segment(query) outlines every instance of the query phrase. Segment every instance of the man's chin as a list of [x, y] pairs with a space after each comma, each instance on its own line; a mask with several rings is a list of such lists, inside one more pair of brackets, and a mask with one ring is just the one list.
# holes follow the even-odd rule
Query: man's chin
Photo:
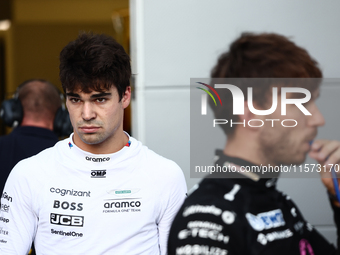
[[98, 135], [89, 133], [81, 136], [80, 135], [80, 139], [86, 144], [90, 145], [94, 145], [99, 144], [103, 142], [102, 139], [99, 138]]
[[303, 154], [305, 155], [302, 155], [298, 157], [297, 157], [292, 161], [291, 161], [287, 164], [285, 165], [291, 165], [289, 164], [296, 165], [300, 165], [304, 163], [306, 159], [306, 155], [308, 154]]

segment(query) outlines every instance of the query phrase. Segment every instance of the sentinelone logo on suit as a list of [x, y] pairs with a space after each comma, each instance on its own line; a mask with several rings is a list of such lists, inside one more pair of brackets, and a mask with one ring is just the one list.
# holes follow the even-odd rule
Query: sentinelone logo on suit
[[130, 213], [141, 212], [142, 206], [142, 198], [138, 197], [130, 197], [131, 195], [136, 193], [140, 191], [140, 189], [126, 189], [122, 190], [116, 189], [117, 190], [113, 190], [107, 191], [110, 197], [114, 197], [116, 198], [112, 198], [104, 199], [103, 208], [104, 206], [103, 213]]

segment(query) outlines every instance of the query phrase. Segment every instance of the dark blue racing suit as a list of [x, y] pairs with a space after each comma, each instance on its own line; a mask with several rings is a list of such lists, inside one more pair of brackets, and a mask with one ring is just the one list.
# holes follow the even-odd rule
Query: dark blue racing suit
[[[173, 222], [169, 237], [168, 250], [168, 255], [199, 255], [280, 255], [316, 255], [337, 254], [335, 247], [331, 244], [310, 224], [304, 218], [291, 198], [276, 189], [276, 179], [261, 179], [247, 178], [239, 173], [234, 173], [233, 178], [221, 178], [217, 175], [212, 174], [212, 178], [204, 178], [196, 190], [187, 198]], [[217, 165], [231, 164], [241, 166], [251, 166], [251, 163], [238, 158], [229, 157], [218, 151]], [[335, 218], [337, 225], [339, 222], [340, 209], [334, 207]]]

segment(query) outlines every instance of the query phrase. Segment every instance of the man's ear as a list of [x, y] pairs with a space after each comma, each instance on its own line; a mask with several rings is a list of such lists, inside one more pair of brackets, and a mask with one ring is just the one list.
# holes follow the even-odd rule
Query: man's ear
[[[264, 116], [262, 116], [256, 115], [249, 110], [248, 103], [247, 101], [244, 101], [244, 115], [241, 115], [239, 116], [240, 122], [245, 122], [245, 128], [250, 129], [254, 131], [258, 130], [259, 128], [263, 126], [264, 120]], [[257, 103], [254, 103], [254, 106], [257, 110], [256, 104]]]
[[125, 91], [121, 100], [123, 108], [124, 109], [128, 107], [130, 103], [131, 99], [131, 86], [128, 86]]

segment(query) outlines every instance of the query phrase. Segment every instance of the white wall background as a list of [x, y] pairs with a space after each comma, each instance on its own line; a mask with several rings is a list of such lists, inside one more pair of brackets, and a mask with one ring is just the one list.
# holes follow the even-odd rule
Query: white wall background
[[[184, 171], [189, 189], [200, 180], [189, 178], [190, 139], [189, 110], [189, 90], [190, 78], [208, 78], [211, 70], [218, 57], [241, 32], [275, 32], [289, 37], [300, 46], [304, 47], [320, 64], [326, 78], [339, 78], [340, 40], [340, 1], [326, 0], [280, 0], [276, 1], [266, 0], [236, 0], [130, 0], [131, 32], [131, 55], [136, 87], [136, 96], [132, 103], [133, 135], [156, 152], [177, 162]], [[279, 179], [279, 188], [289, 194], [299, 206], [306, 218], [314, 225], [331, 241], [335, 243], [336, 237], [331, 212], [324, 189], [319, 179]], [[319, 137], [326, 133], [332, 138], [339, 139], [339, 123], [321, 130]], [[340, 93], [339, 87], [326, 88], [324, 93], [329, 96]], [[318, 103], [322, 105], [322, 100], [328, 100], [326, 95]], [[221, 141], [222, 149], [225, 141]]]

